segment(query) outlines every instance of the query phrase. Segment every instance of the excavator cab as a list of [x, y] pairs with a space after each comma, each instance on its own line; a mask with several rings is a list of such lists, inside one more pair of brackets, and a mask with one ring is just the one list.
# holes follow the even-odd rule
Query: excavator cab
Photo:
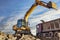
[[29, 25], [28, 24], [24, 19], [19, 19], [17, 22], [17, 27], [19, 28], [23, 26], [25, 27]]

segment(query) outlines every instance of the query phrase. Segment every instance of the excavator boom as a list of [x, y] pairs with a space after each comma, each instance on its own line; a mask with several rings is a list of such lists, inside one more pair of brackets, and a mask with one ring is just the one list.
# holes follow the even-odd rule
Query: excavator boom
[[25, 21], [28, 22], [28, 19], [33, 10], [39, 5], [50, 9], [50, 8], [55, 9], [56, 9], [56, 4], [50, 1], [48, 2], [50, 3], [46, 3], [42, 1], [36, 0], [35, 1], [35, 5], [34, 3], [28, 11], [27, 11], [25, 16], [24, 17]]

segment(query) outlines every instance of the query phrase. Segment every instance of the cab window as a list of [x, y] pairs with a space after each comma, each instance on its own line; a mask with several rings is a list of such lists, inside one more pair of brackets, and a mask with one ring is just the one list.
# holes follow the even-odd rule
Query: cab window
[[17, 27], [21, 27], [22, 25], [22, 21], [20, 20], [18, 20], [17, 25]]

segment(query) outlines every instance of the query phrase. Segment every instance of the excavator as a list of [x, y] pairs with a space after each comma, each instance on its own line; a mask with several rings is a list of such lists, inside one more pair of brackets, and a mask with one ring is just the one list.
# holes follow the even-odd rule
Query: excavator
[[49, 9], [53, 8], [51, 9], [56, 9], [57, 5], [56, 7], [56, 4], [50, 1], [47, 3], [43, 1], [37, 0], [35, 0], [35, 2], [31, 7], [26, 13], [24, 17], [24, 19], [20, 19], [18, 20], [16, 25], [13, 26], [13, 31], [14, 29], [15, 33], [24, 34], [31, 34], [30, 26], [29, 28], [28, 25], [28, 19], [30, 15], [33, 11], [34, 9], [35, 11], [35, 9], [38, 5], [48, 8]]

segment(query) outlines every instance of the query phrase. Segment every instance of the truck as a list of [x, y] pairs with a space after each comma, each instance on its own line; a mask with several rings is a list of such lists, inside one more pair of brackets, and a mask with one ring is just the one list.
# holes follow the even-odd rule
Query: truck
[[36, 31], [36, 36], [40, 37], [44, 36], [42, 37], [58, 37], [59, 35], [57, 34], [60, 34], [60, 18], [58, 19], [52, 20], [47, 22], [43, 22], [36, 25], [37, 31], [36, 29], [37, 33]]

